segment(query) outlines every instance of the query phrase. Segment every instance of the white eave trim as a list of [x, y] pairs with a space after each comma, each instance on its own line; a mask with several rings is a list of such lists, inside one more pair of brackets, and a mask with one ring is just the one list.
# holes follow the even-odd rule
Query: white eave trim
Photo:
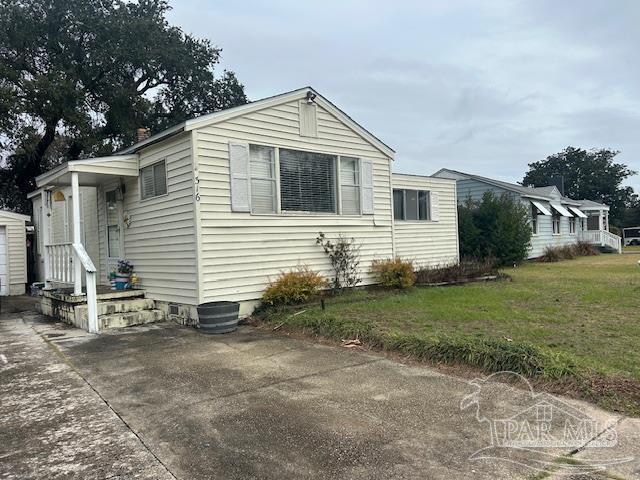
[[181, 132], [187, 132], [204, 126], [211, 125], [239, 116], [292, 101], [306, 98], [307, 92], [311, 92], [316, 95], [315, 102], [329, 112], [391, 159], [395, 157], [395, 151], [360, 125], [345, 113], [309, 86], [294, 91], [259, 100], [243, 105], [190, 119], [119, 152], [117, 154], [126, 154], [133, 153], [145, 147]]
[[565, 217], [573, 217], [574, 215], [572, 214], [565, 208], [560, 204], [551, 202], [550, 204], [554, 210], [556, 210], [561, 215]]
[[29, 216], [13, 212], [8, 211], [0, 210], [0, 219], [3, 217], [9, 218], [17, 220], [27, 221], [27, 222], [31, 220], [31, 217]]
[[550, 216], [552, 215], [551, 211], [548, 210], [541, 202], [534, 200], [530, 200], [530, 201], [543, 215]]
[[[131, 154], [129, 155], [115, 155], [104, 157], [100, 157], [69, 161], [60, 165], [57, 167], [42, 174], [35, 179], [37, 187], [41, 188], [50, 184], [67, 173], [76, 171], [79, 172], [90, 173], [92, 165], [102, 165], [111, 161], [138, 161], [138, 154]], [[132, 176], [127, 172], [123, 171], [120, 176]]]
[[588, 218], [588, 216], [582, 212], [579, 208], [571, 206], [567, 207], [579, 217], [582, 218]]

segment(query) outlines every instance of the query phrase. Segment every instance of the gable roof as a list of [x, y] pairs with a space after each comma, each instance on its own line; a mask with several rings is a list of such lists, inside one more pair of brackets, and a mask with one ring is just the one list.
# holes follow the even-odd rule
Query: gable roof
[[246, 104], [193, 118], [174, 126], [118, 152], [116, 154], [130, 154], [180, 133], [189, 131], [203, 126], [215, 124], [235, 117], [284, 103], [305, 98], [309, 92], [315, 95], [314, 101], [328, 111], [355, 132], [387, 156], [393, 158], [395, 151], [359, 124], [343, 111], [311, 87], [307, 86], [299, 89], [251, 102]]
[[520, 185], [473, 174], [470, 174], [446, 168], [442, 168], [433, 175], [436, 176], [444, 172], [450, 173], [470, 179], [476, 180], [480, 182], [485, 183], [517, 193], [524, 196], [545, 200], [549, 200], [555, 190], [560, 197], [560, 193], [555, 186], [535, 187], [527, 187]]

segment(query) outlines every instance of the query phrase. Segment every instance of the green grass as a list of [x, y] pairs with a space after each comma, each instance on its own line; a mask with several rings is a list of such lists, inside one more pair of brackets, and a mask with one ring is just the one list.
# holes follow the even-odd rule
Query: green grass
[[627, 252], [640, 253], [640, 245], [628, 245], [630, 246], [625, 246], [623, 247], [623, 251]]
[[533, 376], [556, 378], [564, 376], [595, 375], [606, 379], [619, 378], [640, 382], [640, 272], [635, 256], [608, 254], [548, 264], [530, 263], [506, 271], [514, 281], [467, 284], [463, 286], [431, 288], [416, 288], [400, 293], [360, 291], [346, 296], [327, 299], [325, 312], [317, 305], [307, 305], [304, 312], [294, 316], [288, 311], [268, 315], [270, 321], [282, 323], [289, 327], [336, 339], [358, 337], [372, 345], [435, 361], [472, 364], [488, 371], [511, 369]]

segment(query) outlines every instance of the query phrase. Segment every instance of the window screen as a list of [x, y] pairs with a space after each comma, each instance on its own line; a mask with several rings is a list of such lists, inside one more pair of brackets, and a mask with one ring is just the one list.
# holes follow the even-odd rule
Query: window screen
[[276, 190], [275, 167], [275, 149], [270, 147], [251, 145], [250, 150], [251, 197], [251, 209], [253, 213], [276, 213]]
[[166, 170], [165, 161], [163, 160], [152, 165], [142, 168], [140, 172], [140, 178], [141, 198], [144, 199], [166, 194], [167, 193], [166, 174]]
[[336, 208], [335, 193], [335, 156], [294, 150], [280, 149], [280, 185], [282, 210], [289, 211], [300, 211], [334, 213]]
[[340, 157], [340, 164], [341, 197], [342, 209], [342, 214], [349, 215], [355, 215], [360, 214], [360, 171], [358, 159], [349, 157]]
[[430, 212], [429, 203], [429, 191], [418, 191], [418, 206], [419, 220], [429, 220], [429, 210]]
[[404, 220], [404, 190], [394, 189], [393, 194], [394, 219], [399, 220]]

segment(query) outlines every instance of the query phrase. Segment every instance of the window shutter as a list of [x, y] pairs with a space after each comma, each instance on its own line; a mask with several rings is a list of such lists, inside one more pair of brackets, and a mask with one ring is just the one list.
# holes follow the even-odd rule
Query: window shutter
[[431, 192], [430, 195], [431, 212], [431, 216], [430, 219], [435, 222], [439, 221], [439, 196], [436, 192]]
[[360, 161], [361, 169], [361, 176], [362, 214], [374, 214], [373, 182], [373, 162], [370, 160], [363, 159]]
[[250, 212], [249, 175], [249, 144], [230, 142], [229, 147], [230, 173], [231, 199], [231, 210], [238, 212]]

